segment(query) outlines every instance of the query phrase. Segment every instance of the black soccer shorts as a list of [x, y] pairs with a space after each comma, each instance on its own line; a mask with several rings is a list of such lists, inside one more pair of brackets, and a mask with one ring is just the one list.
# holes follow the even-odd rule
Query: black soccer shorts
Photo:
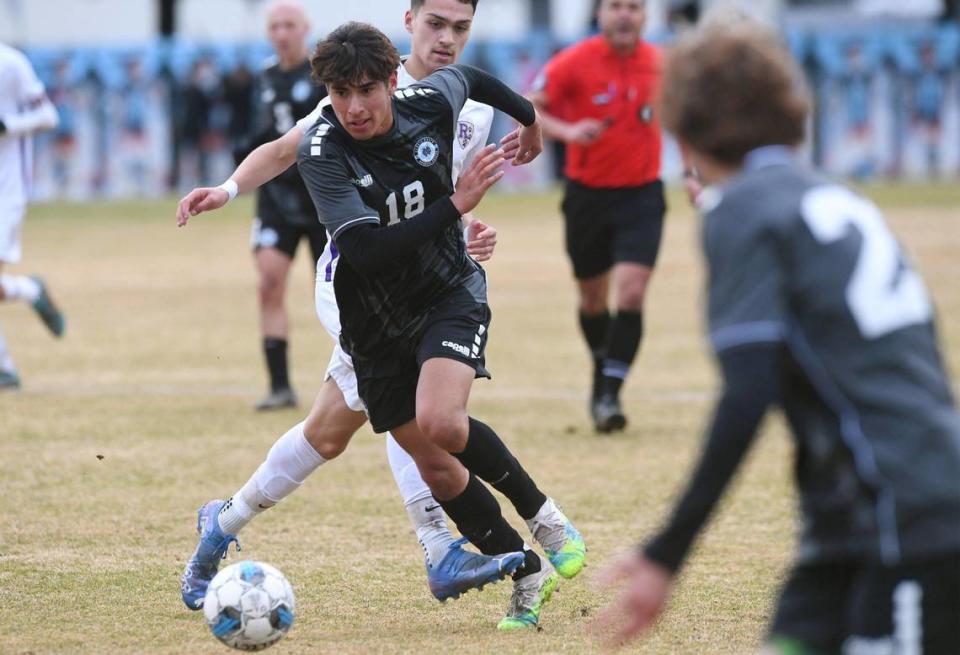
[[435, 358], [447, 358], [462, 362], [474, 369], [477, 377], [491, 377], [485, 366], [485, 351], [491, 314], [487, 303], [478, 303], [468, 291], [462, 290], [454, 293], [431, 310], [424, 325], [407, 341], [397, 344], [390, 356], [367, 358], [357, 354], [353, 355], [359, 395], [364, 403], [374, 432], [381, 433], [405, 424], [416, 417], [416, 393], [421, 367], [425, 361]]
[[960, 649], [960, 551], [945, 555], [890, 567], [854, 561], [799, 565], [794, 568], [782, 592], [770, 630], [770, 642], [814, 653], [858, 653], [862, 652], [919, 653], [926, 655], [956, 655]]
[[310, 225], [306, 223], [292, 223], [282, 219], [275, 219], [259, 217], [254, 219], [251, 231], [251, 248], [255, 252], [262, 248], [275, 248], [293, 259], [301, 239], [306, 238], [309, 244], [314, 263], [320, 258], [327, 241], [327, 231], [318, 220], [314, 220], [315, 225]]
[[610, 189], [591, 188], [573, 181], [567, 182], [561, 207], [565, 220], [566, 249], [573, 265], [575, 278], [582, 280], [591, 278], [606, 272], [616, 263], [631, 262], [654, 268], [661, 242], [666, 205], [662, 181], [656, 180], [642, 186]]

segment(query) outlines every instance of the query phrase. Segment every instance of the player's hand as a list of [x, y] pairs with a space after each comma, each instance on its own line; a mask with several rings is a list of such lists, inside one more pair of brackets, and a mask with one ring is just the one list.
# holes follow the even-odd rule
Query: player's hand
[[703, 191], [704, 187], [695, 170], [689, 170], [684, 172], [683, 177], [683, 187], [692, 206], [698, 209], [700, 202], [700, 198]]
[[542, 127], [538, 113], [534, 122], [531, 126], [520, 126], [517, 131], [518, 150], [512, 161], [513, 166], [523, 165], [531, 162], [543, 151]]
[[582, 145], [588, 145], [597, 140], [607, 127], [606, 123], [600, 120], [592, 118], [584, 118], [570, 125], [567, 129], [563, 140], [568, 143], [574, 143]]
[[474, 219], [467, 228], [467, 241], [466, 245], [468, 254], [479, 262], [484, 262], [491, 258], [497, 242], [497, 231], [494, 227], [487, 225], [478, 219]]
[[619, 587], [619, 591], [615, 599], [602, 609], [591, 627], [613, 646], [623, 645], [636, 637], [654, 623], [662, 611], [673, 587], [673, 577], [670, 572], [633, 549], [622, 555], [599, 574], [595, 581], [601, 588]]
[[461, 173], [456, 185], [456, 191], [449, 197], [462, 216], [475, 208], [488, 190], [503, 177], [504, 171], [500, 168], [504, 161], [503, 153], [494, 144], [490, 144], [483, 149], [473, 160], [465, 171]]
[[195, 216], [203, 212], [215, 210], [225, 205], [230, 200], [227, 191], [217, 187], [195, 188], [179, 202], [176, 215], [178, 227], [185, 226], [191, 216]]

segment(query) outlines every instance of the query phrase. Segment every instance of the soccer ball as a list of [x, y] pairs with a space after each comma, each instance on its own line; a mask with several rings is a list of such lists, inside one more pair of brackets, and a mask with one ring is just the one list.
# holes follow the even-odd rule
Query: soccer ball
[[210, 582], [203, 604], [204, 615], [213, 634], [223, 643], [234, 648], [247, 651], [264, 649], [279, 641], [292, 625], [294, 619], [295, 601], [292, 587], [281, 572], [269, 564], [253, 561], [242, 561], [224, 568]]

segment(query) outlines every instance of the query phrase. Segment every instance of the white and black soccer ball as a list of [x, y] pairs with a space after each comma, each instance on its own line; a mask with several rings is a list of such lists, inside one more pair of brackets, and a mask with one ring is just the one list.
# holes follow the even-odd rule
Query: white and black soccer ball
[[226, 567], [215, 576], [209, 585], [204, 602], [203, 609], [206, 620], [213, 634], [226, 645], [241, 650], [248, 651], [265, 649], [280, 640], [293, 624], [295, 612], [295, 601], [292, 587], [282, 573], [274, 567], [264, 563], [253, 561], [242, 561]]

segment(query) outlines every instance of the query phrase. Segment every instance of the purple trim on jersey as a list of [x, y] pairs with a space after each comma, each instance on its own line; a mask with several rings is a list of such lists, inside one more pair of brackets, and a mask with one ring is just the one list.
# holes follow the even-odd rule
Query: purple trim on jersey
[[333, 273], [332, 269], [334, 260], [338, 257], [339, 253], [334, 242], [330, 241], [330, 245], [331, 259], [328, 263], [325, 270], [325, 282], [332, 282], [332, 277]]

